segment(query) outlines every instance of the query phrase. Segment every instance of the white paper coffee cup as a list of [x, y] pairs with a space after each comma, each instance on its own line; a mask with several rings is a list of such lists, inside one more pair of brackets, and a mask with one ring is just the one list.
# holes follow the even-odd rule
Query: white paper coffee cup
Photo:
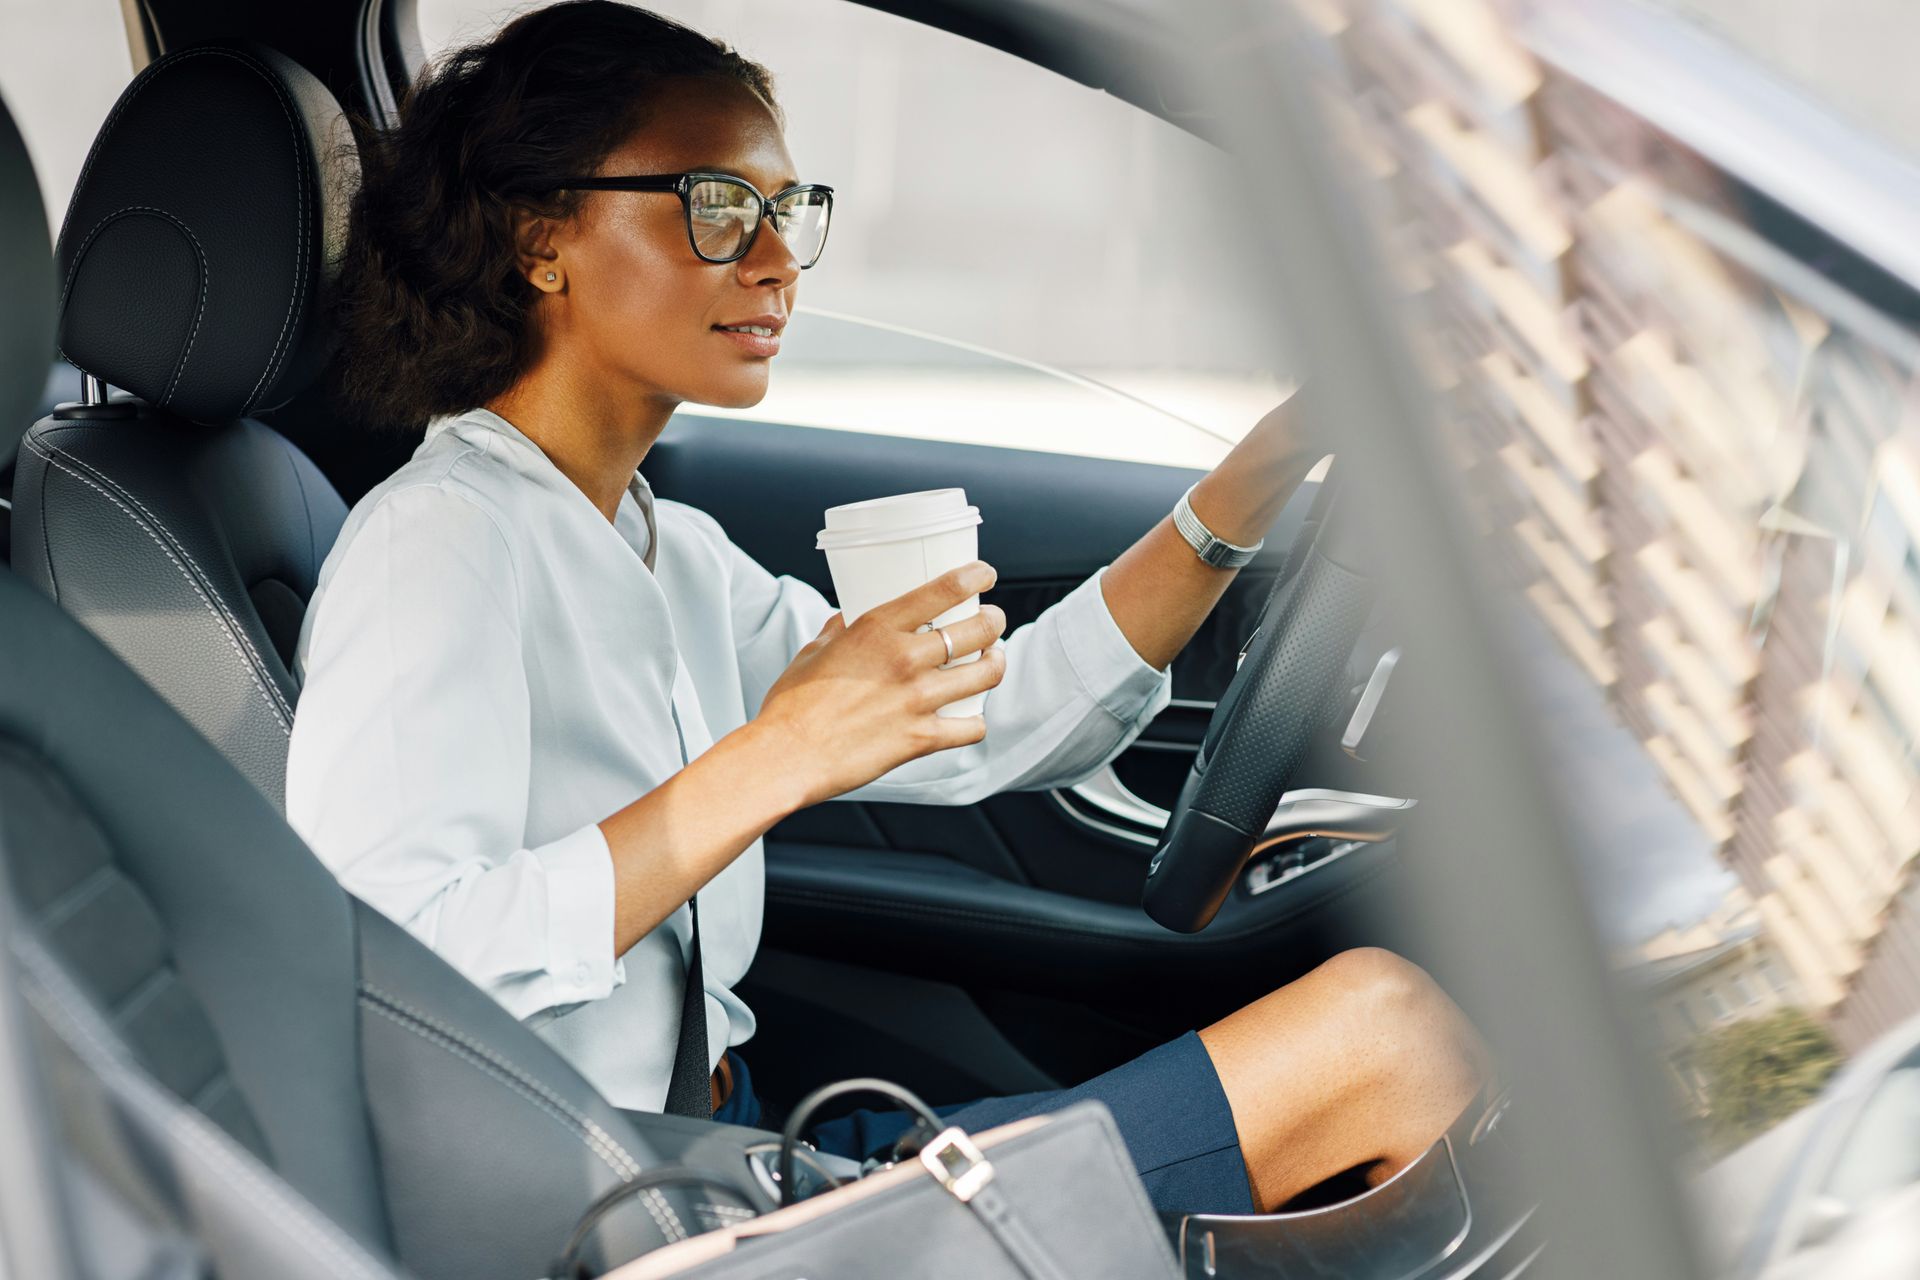
[[[845, 623], [850, 625], [865, 612], [978, 558], [978, 508], [967, 504], [963, 488], [948, 488], [896, 495], [833, 507], [825, 511], [825, 527], [818, 534], [817, 548], [825, 552]], [[934, 618], [922, 631], [956, 622], [979, 613], [977, 593]], [[985, 692], [939, 707], [937, 714], [948, 718], [981, 715]], [[979, 650], [942, 665], [953, 666], [978, 660]]]

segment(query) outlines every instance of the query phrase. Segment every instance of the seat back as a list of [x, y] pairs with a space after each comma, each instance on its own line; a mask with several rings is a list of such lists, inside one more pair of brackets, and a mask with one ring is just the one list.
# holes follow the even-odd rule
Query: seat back
[[[53, 1268], [57, 1252], [70, 1252], [75, 1265], [62, 1272], [88, 1276], [272, 1276], [279, 1280], [401, 1280], [385, 1256], [346, 1232], [245, 1148], [153, 1079], [34, 930], [16, 923], [4, 930], [5, 960], [29, 1011], [39, 1078], [59, 1082], [50, 1099], [61, 1138], [37, 1173], [63, 1204], [68, 1239], [35, 1257], [45, 1271]], [[0, 1007], [15, 993], [0, 990]]]
[[0, 575], [0, 846], [17, 914], [41, 936], [149, 1073], [266, 1161], [350, 1232], [376, 1246], [388, 1237], [359, 1056], [357, 939], [348, 896], [275, 814], [195, 733], [75, 625], [8, 575]]
[[248, 415], [288, 400], [312, 379], [330, 351], [324, 309], [355, 171], [349, 134], [337, 104], [312, 75], [269, 49], [211, 44], [173, 53], [152, 63], [123, 93], [93, 145], [73, 196], [58, 246], [60, 351], [91, 378], [132, 393], [130, 399], [64, 406], [25, 433], [17, 465], [11, 558], [15, 570], [86, 624], [176, 707], [278, 806], [282, 802], [286, 754], [297, 691], [291, 657], [319, 570], [346, 515], [341, 497], [296, 447]]
[[[20, 960], [59, 1088], [59, 1114], [93, 1205], [126, 1199], [190, 1250], [198, 1236], [219, 1274], [384, 1276], [391, 1255], [424, 1280], [522, 1280], [541, 1273], [596, 1197], [670, 1156], [739, 1175], [752, 1133], [675, 1117], [630, 1117], [609, 1104], [547, 1044], [407, 932], [350, 898], [275, 811], [285, 743], [264, 730], [291, 708], [286, 662], [311, 583], [343, 512], [299, 452], [242, 413], [285, 392], [303, 332], [299, 282], [314, 260], [291, 239], [255, 263], [233, 251], [243, 238], [189, 192], [167, 203], [168, 182], [226, 190], [276, 144], [287, 190], [314, 191], [283, 166], [316, 161], [314, 84], [264, 50], [187, 51], [156, 63], [122, 97], [90, 159], [62, 248], [67, 353], [144, 399], [59, 413], [32, 428], [22, 458], [23, 570], [134, 661], [140, 676], [14, 573], [0, 572], [0, 945]], [[0, 111], [0, 227], [16, 251], [1, 270], [0, 340], [33, 353], [27, 376], [0, 366], [0, 411], [24, 405], [45, 377], [50, 296], [45, 223], [23, 149]], [[687, 1198], [650, 1189], [605, 1221], [596, 1238], [607, 1256], [620, 1260], [723, 1220]], [[259, 302], [247, 269], [277, 274], [292, 294], [272, 348], [228, 323], [227, 302]], [[136, 358], [169, 322], [168, 288], [191, 308], [172, 363], [150, 369]], [[129, 295], [122, 327], [89, 328], [118, 288]], [[142, 177], [91, 215], [103, 183], [121, 171]], [[252, 211], [263, 220], [316, 218], [268, 200]], [[193, 1274], [179, 1256], [142, 1274]], [[140, 675], [190, 714], [192, 727]]]
[[0, 469], [10, 460], [23, 418], [46, 379], [54, 354], [52, 328], [54, 281], [48, 250], [49, 238], [41, 194], [24, 143], [4, 103], [0, 101], [0, 233], [10, 251], [0, 257]]
[[[663, 1153], [739, 1173], [748, 1132], [672, 1117], [631, 1117], [609, 1104], [545, 1042], [411, 935], [351, 898], [255, 788], [90, 634], [10, 573], [0, 569], [0, 863], [17, 911], [143, 1071], [213, 1122], [369, 1248], [391, 1252], [424, 1280], [524, 1280], [543, 1271], [585, 1207], [606, 1190], [663, 1161]], [[621, 1259], [714, 1225], [696, 1206], [653, 1191], [607, 1222], [600, 1236], [607, 1257]]]

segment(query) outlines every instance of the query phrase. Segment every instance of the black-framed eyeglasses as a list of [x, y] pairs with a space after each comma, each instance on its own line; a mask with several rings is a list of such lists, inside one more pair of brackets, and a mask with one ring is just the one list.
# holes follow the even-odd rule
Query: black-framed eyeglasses
[[690, 244], [700, 258], [713, 264], [738, 261], [750, 251], [763, 220], [771, 219], [779, 235], [803, 270], [817, 263], [826, 242], [834, 189], [820, 184], [801, 184], [765, 197], [746, 180], [721, 173], [695, 171], [676, 174], [566, 178], [555, 189], [677, 193], [683, 205]]

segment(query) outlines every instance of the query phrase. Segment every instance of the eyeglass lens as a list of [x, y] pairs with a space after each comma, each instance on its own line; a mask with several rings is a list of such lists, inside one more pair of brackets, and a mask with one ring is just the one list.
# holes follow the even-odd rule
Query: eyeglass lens
[[[703, 179], [693, 184], [688, 196], [688, 213], [694, 246], [701, 257], [718, 262], [730, 261], [742, 256], [762, 213], [759, 195], [744, 184], [722, 179]], [[818, 190], [794, 192], [775, 203], [773, 218], [776, 230], [803, 268], [816, 262], [825, 244], [829, 212], [829, 196]]]

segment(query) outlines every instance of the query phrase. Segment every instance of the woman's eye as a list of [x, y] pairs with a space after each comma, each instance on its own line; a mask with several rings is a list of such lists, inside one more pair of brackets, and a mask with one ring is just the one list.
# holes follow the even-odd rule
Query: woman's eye
[[695, 207], [695, 219], [718, 226], [723, 225], [736, 225], [746, 220], [748, 211], [741, 206], [717, 206]]

